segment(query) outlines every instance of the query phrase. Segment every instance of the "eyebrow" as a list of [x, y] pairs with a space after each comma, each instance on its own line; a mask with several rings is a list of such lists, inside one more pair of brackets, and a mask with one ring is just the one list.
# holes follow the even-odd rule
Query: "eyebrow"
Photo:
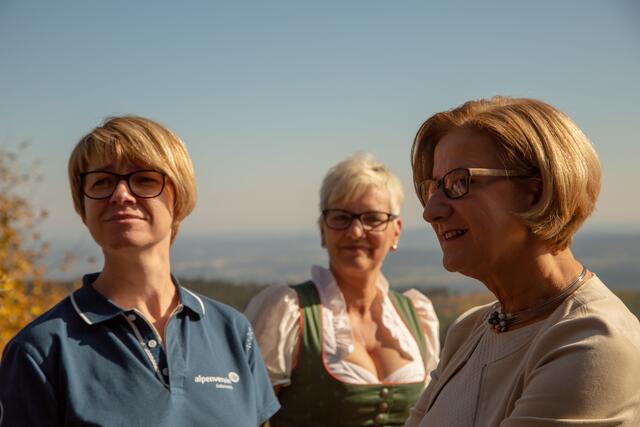
[[[87, 172], [111, 172], [115, 173], [114, 170], [118, 165], [111, 163], [107, 163], [109, 164], [99, 166], [93, 169], [87, 170]], [[144, 170], [155, 170], [154, 168], [131, 164], [129, 165], [121, 165], [126, 167], [123, 169], [131, 169], [131, 171]]]
[[88, 172], [111, 172], [113, 168], [112, 166], [103, 166], [88, 170]]

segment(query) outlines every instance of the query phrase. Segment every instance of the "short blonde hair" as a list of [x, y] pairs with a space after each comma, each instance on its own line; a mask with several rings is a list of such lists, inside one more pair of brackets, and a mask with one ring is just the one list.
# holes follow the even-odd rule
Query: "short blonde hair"
[[80, 139], [71, 154], [68, 165], [68, 172], [75, 211], [84, 219], [85, 215], [84, 197], [80, 174], [87, 171], [90, 162], [95, 161], [104, 163], [129, 164], [157, 170], [167, 176], [175, 189], [174, 212], [175, 227], [172, 232], [172, 239], [175, 237], [179, 223], [193, 210], [196, 200], [196, 190], [195, 177], [191, 160], [185, 147], [179, 138], [167, 128], [151, 119], [129, 115], [118, 117], [112, 117]]
[[414, 140], [411, 154], [413, 171], [414, 185], [419, 195], [419, 182], [432, 177], [434, 148], [444, 135], [456, 129], [471, 129], [487, 134], [499, 145], [501, 158], [505, 168], [537, 170], [542, 184], [542, 193], [536, 204], [528, 211], [519, 215], [534, 234], [538, 236], [553, 249], [564, 249], [570, 244], [572, 236], [593, 211], [600, 190], [601, 174], [600, 164], [595, 150], [584, 134], [570, 118], [552, 106], [538, 100], [497, 96], [490, 99], [473, 100], [451, 110], [435, 114], [422, 124]]
[[404, 197], [401, 181], [387, 167], [375, 159], [373, 155], [366, 153], [356, 153], [332, 167], [324, 177], [320, 191], [320, 210], [328, 209], [335, 202], [349, 202], [361, 196], [371, 187], [383, 189], [388, 193], [391, 213], [399, 216]]

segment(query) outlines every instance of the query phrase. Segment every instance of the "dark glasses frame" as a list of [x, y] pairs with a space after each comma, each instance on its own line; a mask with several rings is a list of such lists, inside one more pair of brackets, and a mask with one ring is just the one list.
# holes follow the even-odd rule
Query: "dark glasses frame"
[[[136, 197], [146, 199], [158, 197], [164, 190], [166, 183], [166, 175], [163, 173], [156, 170], [148, 169], [143, 169], [131, 172], [127, 174], [118, 174], [114, 172], [98, 170], [94, 171], [83, 172], [79, 174], [81, 188], [84, 195], [89, 198], [95, 200], [103, 200], [111, 198], [117, 187], [120, 181], [125, 180], [129, 192]], [[162, 178], [162, 184], [157, 194], [150, 196], [145, 196], [137, 194], [132, 188], [130, 181], [131, 176], [140, 173], [144, 173], [146, 172], [153, 172], [159, 174]], [[109, 195], [101, 197], [97, 197], [87, 194], [85, 187], [85, 183], [86, 177], [92, 174], [99, 174], [97, 173], [111, 175], [116, 178], [115, 184]]]
[[[368, 211], [357, 214], [343, 209], [324, 209], [322, 212], [323, 221], [326, 226], [334, 230], [344, 230], [349, 229], [352, 225], [354, 220], [358, 219], [362, 225], [363, 229], [368, 232], [371, 231], [377, 232], [378, 231], [385, 231], [388, 227], [389, 223], [398, 217], [398, 215], [380, 211]], [[350, 217], [351, 219], [347, 225], [343, 227], [335, 227], [329, 224], [327, 217], [331, 212], [338, 212]], [[366, 224], [362, 219], [362, 217], [369, 214], [377, 214], [386, 215], [386, 219], [376, 228]]]
[[[421, 203], [424, 206], [430, 197], [427, 193], [430, 185], [435, 182], [435, 190], [442, 188], [446, 197], [453, 200], [461, 198], [470, 192], [470, 177], [475, 176], [504, 177], [534, 177], [533, 170], [511, 169], [468, 168], [456, 168], [449, 171], [438, 179], [426, 179], [420, 182], [419, 187], [419, 192]], [[446, 188], [443, 184], [447, 176], [453, 173], [458, 173], [465, 170], [465, 183], [466, 191], [457, 195], [452, 195], [451, 190]]]

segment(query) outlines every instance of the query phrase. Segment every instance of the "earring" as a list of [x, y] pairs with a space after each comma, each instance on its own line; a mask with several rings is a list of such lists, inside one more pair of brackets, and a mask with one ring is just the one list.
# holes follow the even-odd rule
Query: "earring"
[[391, 248], [392, 251], [396, 251], [398, 248], [398, 244], [396, 243], [397, 244], [393, 244]]

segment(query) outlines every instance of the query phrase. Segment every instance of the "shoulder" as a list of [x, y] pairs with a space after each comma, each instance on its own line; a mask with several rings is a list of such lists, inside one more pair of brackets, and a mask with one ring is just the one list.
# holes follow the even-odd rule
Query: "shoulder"
[[269, 318], [277, 318], [281, 319], [287, 316], [294, 316], [299, 313], [300, 306], [297, 294], [293, 288], [283, 285], [274, 285], [266, 288], [261, 291], [252, 298], [245, 310], [245, 314], [254, 324], [259, 321], [269, 321]]
[[416, 312], [419, 317], [423, 317], [427, 314], [434, 313], [433, 303], [428, 297], [421, 292], [416, 289], [412, 288], [399, 295], [406, 297], [410, 301]]
[[249, 306], [261, 304], [276, 304], [284, 302], [296, 302], [297, 304], [296, 291], [291, 286], [281, 285], [273, 285], [267, 287], [261, 291], [250, 301]]
[[216, 300], [194, 292], [185, 288], [191, 295], [195, 297], [198, 302], [201, 306], [205, 319], [208, 319], [208, 323], [213, 323], [218, 325], [237, 326], [243, 328], [248, 327], [249, 323], [245, 316], [235, 308]]
[[255, 333], [248, 319], [241, 312], [230, 306], [208, 297], [189, 291], [202, 305], [203, 314], [198, 324], [200, 324], [200, 332], [209, 341], [221, 349], [228, 348], [233, 358], [240, 354], [244, 354], [245, 359], [251, 362], [255, 357]]
[[598, 278], [594, 277], [573, 295], [547, 319], [538, 335], [532, 344], [533, 356], [537, 359], [545, 360], [558, 352], [565, 352], [569, 349], [575, 349], [574, 354], [579, 354], [595, 363], [598, 358], [612, 365], [608, 369], [625, 368], [631, 365], [619, 365], [633, 361], [635, 367], [640, 361], [640, 323], [619, 298], [608, 289]]
[[629, 417], [633, 417], [640, 399], [640, 377], [634, 371], [640, 364], [640, 325], [620, 300], [596, 278], [589, 281], [542, 322], [536, 335], [518, 357], [519, 371], [526, 385], [523, 393], [537, 399], [520, 399], [523, 403], [514, 410], [513, 419], [543, 412], [550, 418], [566, 417], [566, 413], [579, 414], [584, 419], [608, 419], [625, 420]]
[[602, 331], [627, 340], [640, 349], [640, 323], [637, 318], [626, 306], [595, 274], [589, 281], [570, 298], [566, 310], [569, 314], [566, 318], [583, 318], [591, 320], [594, 325], [601, 324]]
[[52, 308], [38, 317], [28, 324], [13, 337], [7, 345], [7, 348], [12, 347], [21, 349], [27, 352], [36, 360], [41, 359], [50, 353], [54, 347], [68, 343], [67, 337], [70, 330], [74, 329], [78, 326], [82, 326], [84, 323], [73, 307], [70, 298], [66, 297]]
[[430, 338], [438, 342], [438, 346], [437, 351], [439, 352], [439, 321], [435, 309], [431, 300], [419, 291], [415, 289], [410, 289], [400, 294], [390, 290], [389, 295], [395, 294], [406, 299], [413, 310], [424, 332], [429, 329], [433, 332], [428, 335], [434, 335]]

